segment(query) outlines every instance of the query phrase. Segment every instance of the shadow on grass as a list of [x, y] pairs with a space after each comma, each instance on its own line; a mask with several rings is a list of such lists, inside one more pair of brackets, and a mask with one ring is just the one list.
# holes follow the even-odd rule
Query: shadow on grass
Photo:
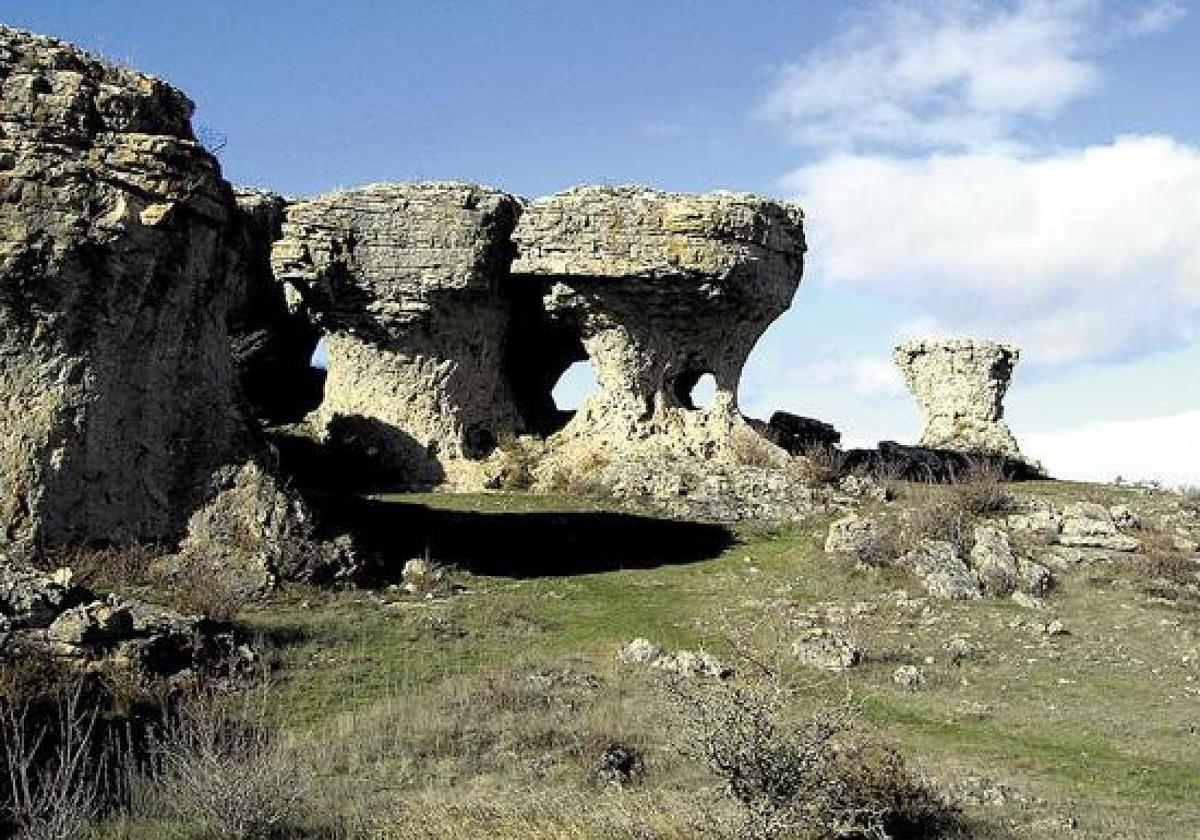
[[321, 501], [324, 526], [331, 532], [348, 531], [370, 566], [363, 583], [370, 585], [397, 580], [406, 560], [423, 557], [481, 574], [519, 578], [586, 574], [623, 569], [642, 569], [696, 562], [717, 557], [735, 543], [734, 533], [724, 526], [671, 520], [614, 512], [587, 511], [561, 512], [490, 512], [442, 510], [414, 502], [383, 501], [344, 497]]

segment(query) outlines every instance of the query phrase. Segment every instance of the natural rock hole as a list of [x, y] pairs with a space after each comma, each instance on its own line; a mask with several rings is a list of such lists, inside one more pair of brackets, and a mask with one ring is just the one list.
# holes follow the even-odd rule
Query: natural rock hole
[[560, 414], [566, 413], [573, 414], [589, 396], [600, 389], [594, 366], [590, 359], [573, 362], [563, 373], [552, 390], [552, 397], [555, 405]]
[[686, 409], [693, 410], [708, 410], [714, 402], [717, 390], [716, 381], [712, 373], [699, 370], [691, 370], [677, 377], [674, 381], [672, 389], [675, 398], [679, 405]]

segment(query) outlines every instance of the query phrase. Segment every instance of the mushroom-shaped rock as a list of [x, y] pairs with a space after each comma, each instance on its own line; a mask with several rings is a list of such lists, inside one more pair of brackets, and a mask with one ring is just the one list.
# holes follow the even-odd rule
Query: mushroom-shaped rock
[[189, 124], [193, 106], [183, 94], [160, 80], [105, 63], [59, 41], [0, 26], [0, 543], [159, 540], [176, 536], [206, 492], [213, 469], [242, 457], [254, 447], [238, 405], [225, 323], [228, 278], [238, 258], [227, 233], [235, 200], [214, 159], [195, 138]]
[[[595, 370], [600, 390], [587, 399], [563, 433], [622, 444], [644, 438], [673, 439], [685, 453], [709, 456], [728, 446], [733, 428], [745, 425], [737, 409], [737, 386], [747, 357], [764, 330], [789, 307], [801, 278], [805, 245], [800, 207], [733, 192], [689, 196], [627, 185], [623, 187], [583, 187], [533, 201], [525, 209], [514, 235], [518, 254], [513, 266], [513, 286], [539, 289], [550, 323], [571, 326], [563, 333], [579, 335]], [[717, 393], [708, 409], [695, 412], [690, 392], [704, 374], [713, 375]], [[540, 378], [552, 382], [565, 366], [566, 353], [545, 353], [544, 360], [562, 367]]]
[[967, 339], [912, 340], [895, 348], [894, 357], [923, 412], [924, 426], [920, 446], [1024, 460], [1011, 432], [1003, 420], [1003, 403], [1020, 351], [1011, 345]]
[[471, 184], [433, 182], [373, 185], [290, 204], [271, 258], [276, 278], [287, 284], [294, 309], [305, 308], [326, 333], [328, 363], [324, 398], [314, 418], [324, 436], [367, 455], [394, 482], [424, 487], [455, 479], [454, 472], [470, 475], [471, 461], [489, 453], [500, 437], [517, 429], [517, 413], [504, 372], [503, 355], [511, 308], [500, 292], [511, 260], [511, 233], [520, 211], [520, 202], [505, 193]]

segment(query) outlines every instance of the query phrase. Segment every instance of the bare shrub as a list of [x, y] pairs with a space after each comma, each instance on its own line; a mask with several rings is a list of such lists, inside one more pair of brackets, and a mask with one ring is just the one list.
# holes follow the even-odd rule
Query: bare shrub
[[961, 553], [968, 550], [971, 537], [972, 514], [966, 501], [961, 495], [938, 488], [930, 488], [928, 493], [906, 510], [898, 542], [901, 551], [913, 550], [924, 540], [935, 540], [949, 542]]
[[268, 690], [265, 684], [238, 691], [230, 698], [210, 689], [199, 689], [183, 700], [165, 719], [161, 730], [152, 736], [147, 774], [156, 791], [155, 800], [164, 812], [180, 823], [203, 828], [207, 835], [222, 840], [251, 840], [287, 836], [289, 825], [304, 815], [309, 793], [309, 778], [304, 766], [282, 741], [281, 734], [267, 715]]
[[802, 481], [809, 487], [818, 487], [834, 484], [846, 475], [846, 455], [836, 448], [821, 444], [806, 451], [800, 463], [800, 473]]
[[916, 828], [928, 837], [940, 824], [952, 822], [957, 812], [925, 782], [912, 775], [898, 752], [860, 735], [861, 719], [851, 701], [821, 705], [808, 715], [797, 713], [799, 689], [785, 678], [776, 660], [751, 652], [743, 640], [735, 639], [738, 678], [698, 682], [678, 678], [668, 683], [668, 693], [683, 721], [681, 751], [704, 764], [720, 783], [724, 793], [738, 805], [738, 816], [726, 831], [746, 840], [770, 840], [781, 837], [832, 838], [890, 838], [893, 831]]
[[531, 489], [535, 480], [534, 469], [534, 456], [521, 442], [516, 436], [509, 434], [502, 437], [498, 446], [500, 457], [499, 489], [510, 491], [522, 491]]
[[555, 468], [549, 478], [548, 487], [550, 491], [583, 498], [598, 499], [606, 499], [611, 497], [611, 490], [602, 474], [608, 463], [607, 457], [599, 452], [592, 452], [572, 463], [569, 467], [563, 466]]
[[131, 544], [118, 546], [59, 548], [47, 551], [39, 566], [47, 569], [70, 568], [76, 580], [91, 589], [106, 591], [123, 591], [133, 588], [152, 586], [160, 586], [163, 582], [157, 572], [156, 563], [163, 554], [161, 547], [149, 544]]
[[1008, 479], [1002, 466], [996, 459], [979, 456], [969, 459], [966, 469], [954, 477], [952, 484], [953, 493], [959, 498], [962, 507], [971, 514], [979, 515], [1004, 512], [1012, 509], [1015, 500], [1005, 486]]
[[206, 558], [189, 553], [181, 554], [170, 576], [170, 593], [172, 606], [185, 613], [202, 615], [218, 622], [230, 622], [238, 617], [249, 601], [249, 594], [233, 572]]
[[756, 431], [736, 428], [731, 441], [731, 452], [736, 463], [742, 466], [765, 469], [778, 466], [781, 460], [792, 457]]
[[9, 699], [0, 699], [0, 725], [6, 781], [2, 803], [6, 819], [17, 840], [73, 840], [85, 837], [101, 809], [104, 798], [105, 759], [93, 750], [93, 735], [98, 709], [84, 710], [81, 703], [84, 693], [83, 680], [77, 680], [58, 697], [53, 721], [37, 720], [36, 706], [30, 701], [15, 703]]
[[1181, 506], [1184, 510], [1200, 516], [1200, 486], [1185, 486], [1180, 489], [1181, 502]]

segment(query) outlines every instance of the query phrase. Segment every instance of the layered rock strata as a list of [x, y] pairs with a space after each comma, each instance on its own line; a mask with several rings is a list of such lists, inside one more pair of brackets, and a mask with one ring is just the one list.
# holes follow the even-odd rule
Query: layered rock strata
[[[646, 440], [681, 457], [716, 459], [730, 455], [738, 433], [753, 434], [738, 412], [737, 387], [746, 358], [766, 327], [789, 307], [801, 278], [805, 245], [800, 208], [744, 194], [686, 195], [634, 187], [581, 187], [529, 203], [514, 234], [518, 255], [512, 266], [514, 287], [538, 287], [549, 323], [559, 325], [561, 334], [577, 336], [594, 367], [599, 386], [557, 437], [586, 442], [591, 449], [627, 450]], [[705, 373], [713, 375], [717, 392], [710, 406], [697, 410], [690, 392]], [[569, 351], [547, 352], [547, 362], [562, 364]]]
[[244, 457], [254, 446], [238, 403], [225, 323], [226, 279], [237, 270], [237, 252], [229, 244], [233, 196], [213, 157], [196, 141], [189, 124], [193, 106], [184, 95], [160, 80], [101, 62], [62, 42], [0, 27], [0, 543], [155, 540], [177, 536], [192, 509], [204, 499], [213, 469]]
[[920, 405], [925, 423], [919, 443], [922, 447], [997, 456], [1023, 460], [1015, 439], [1004, 421], [1003, 401], [1019, 356], [1019, 350], [1011, 345], [965, 339], [912, 340], [897, 347], [894, 356], [910, 390]]
[[471, 481], [473, 463], [491, 453], [500, 438], [517, 430], [518, 413], [504, 373], [504, 353], [510, 306], [500, 293], [511, 259], [511, 234], [521, 208], [518, 200], [502, 192], [474, 185], [436, 182], [370, 186], [290, 204], [271, 257], [276, 278], [287, 285], [294, 305], [309, 311], [326, 335], [328, 365], [323, 400], [313, 419], [322, 437], [333, 445], [347, 445], [365, 454], [397, 483], [419, 486]]

